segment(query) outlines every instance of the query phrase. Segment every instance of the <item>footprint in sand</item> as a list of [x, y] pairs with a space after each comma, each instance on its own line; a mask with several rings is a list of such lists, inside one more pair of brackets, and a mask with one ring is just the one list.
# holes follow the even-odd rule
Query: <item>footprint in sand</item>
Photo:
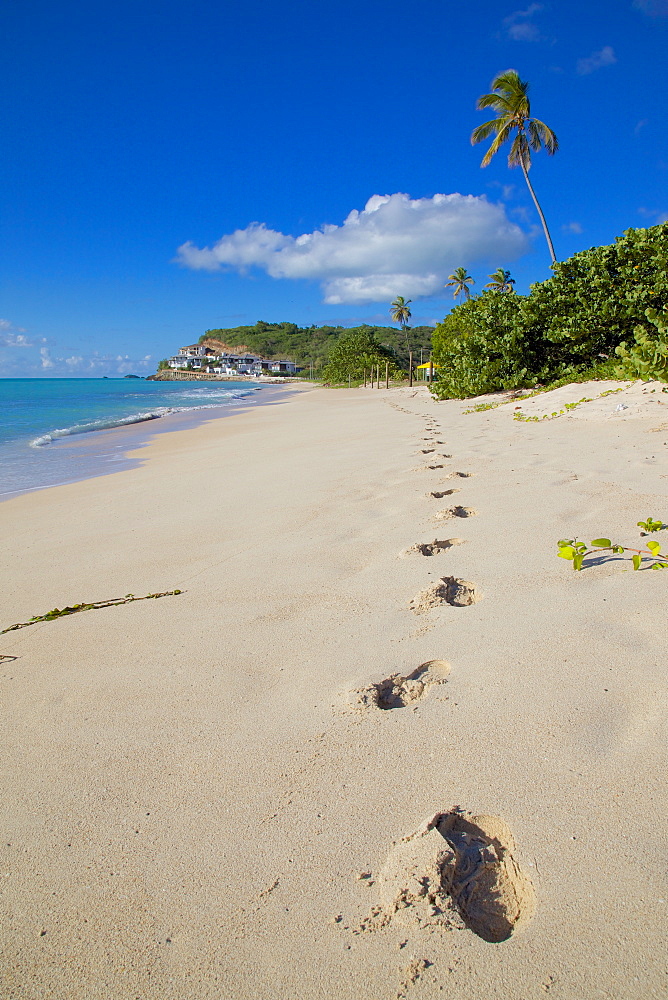
[[456, 607], [462, 607], [469, 606], [479, 601], [481, 597], [474, 584], [454, 577], [444, 577], [426, 589], [419, 592], [411, 601], [409, 607], [415, 614], [424, 614], [432, 609], [446, 604]]
[[440, 469], [444, 468], [444, 464], [431, 464], [424, 467], [430, 470]]
[[420, 453], [423, 454], [430, 454], [434, 453], [435, 449], [434, 448], [431, 448], [427, 449], [421, 449]]
[[432, 686], [445, 683], [450, 670], [450, 664], [444, 660], [431, 660], [422, 664], [408, 675], [394, 674], [379, 682], [354, 691], [350, 697], [351, 706], [359, 711], [372, 708], [387, 710], [402, 708], [421, 700]]
[[462, 472], [459, 471], [451, 473], [451, 477], [468, 478], [473, 477], [471, 476], [475, 475], [469, 472]]
[[477, 515], [477, 511], [475, 509], [458, 505], [445, 509], [435, 514], [433, 519], [442, 520], [458, 517], [459, 518], [466, 518]]
[[447, 489], [449, 490], [439, 491], [433, 491], [426, 495], [435, 498], [440, 499], [454, 494], [461, 491], [457, 488]]
[[457, 914], [465, 926], [487, 942], [498, 943], [507, 940], [519, 925], [528, 921], [535, 910], [535, 896], [532, 884], [514, 858], [515, 845], [511, 830], [501, 818], [489, 816], [476, 816], [456, 808], [451, 811], [438, 813], [414, 833], [400, 841], [389, 854], [380, 876], [380, 886], [383, 905], [373, 914], [378, 926], [385, 926], [394, 919], [424, 927], [440, 926], [445, 929], [455, 926]]
[[451, 538], [440, 540], [435, 539], [432, 543], [417, 543], [400, 553], [401, 558], [414, 554], [419, 554], [423, 556], [433, 556], [452, 547], [463, 544], [464, 539], [456, 538]]

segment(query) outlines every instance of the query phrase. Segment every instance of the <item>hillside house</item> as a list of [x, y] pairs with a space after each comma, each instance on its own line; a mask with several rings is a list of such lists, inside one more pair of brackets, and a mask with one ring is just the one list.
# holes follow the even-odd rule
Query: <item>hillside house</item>
[[175, 370], [192, 369], [220, 375], [236, 376], [241, 375], [258, 376], [264, 374], [295, 374], [298, 369], [293, 362], [286, 360], [269, 360], [248, 352], [237, 354], [228, 351], [218, 354], [213, 350], [202, 345], [196, 344], [180, 348], [178, 354], [168, 360], [168, 366]]

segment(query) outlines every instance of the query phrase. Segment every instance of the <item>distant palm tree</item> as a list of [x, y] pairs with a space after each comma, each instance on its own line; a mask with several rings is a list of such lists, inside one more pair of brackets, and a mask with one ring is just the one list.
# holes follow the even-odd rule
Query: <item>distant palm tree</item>
[[545, 148], [549, 155], [553, 155], [559, 148], [556, 134], [541, 121], [531, 117], [528, 94], [529, 84], [521, 79], [515, 70], [510, 69], [498, 75], [492, 83], [492, 92], [481, 96], [477, 102], [477, 109], [492, 109], [496, 114], [496, 118], [475, 128], [471, 136], [472, 145], [494, 136], [492, 143], [480, 165], [486, 167], [494, 155], [505, 142], [513, 138], [508, 159], [509, 167], [520, 166], [541, 220], [553, 264], [556, 258], [550, 234], [541, 208], [529, 179], [528, 171], [531, 165], [531, 152]]
[[391, 304], [391, 309], [390, 309], [392, 320], [399, 323], [406, 338], [407, 349], [410, 354], [410, 349], [408, 337], [406, 330], [408, 321], [411, 317], [411, 312], [408, 307], [412, 300], [405, 300], [403, 296], [398, 296]]
[[510, 271], [498, 268], [495, 272], [489, 275], [492, 280], [484, 286], [490, 288], [496, 291], [505, 293], [514, 291], [513, 287], [515, 280], [510, 277]]
[[449, 276], [450, 280], [446, 283], [445, 287], [454, 287], [453, 298], [465, 294], [467, 301], [470, 297], [470, 291], [468, 285], [476, 284], [474, 280], [468, 273], [465, 267], [459, 267], [455, 269], [454, 273]]

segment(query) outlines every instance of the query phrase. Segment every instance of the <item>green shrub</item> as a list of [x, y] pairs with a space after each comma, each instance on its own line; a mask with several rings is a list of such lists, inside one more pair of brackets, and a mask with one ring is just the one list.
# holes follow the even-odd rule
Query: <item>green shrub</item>
[[620, 378], [641, 378], [646, 380], [652, 378], [668, 382], [668, 307], [664, 307], [659, 313], [656, 309], [647, 309], [645, 313], [646, 317], [653, 327], [653, 332], [640, 325], [634, 328], [634, 343], [630, 348], [625, 341], [616, 348], [616, 353], [622, 360], [616, 371]]
[[553, 266], [554, 275], [546, 281], [532, 285], [528, 296], [487, 292], [456, 307], [433, 332], [434, 363], [439, 366], [439, 378], [431, 390], [441, 398], [457, 398], [540, 383], [581, 378], [584, 374], [605, 368], [608, 376], [668, 379], [668, 223], [646, 229], [629, 230], [612, 245], [589, 249]]
[[386, 361], [390, 366], [390, 377], [395, 378], [402, 377], [402, 373], [391, 351], [379, 344], [376, 339], [372, 328], [363, 326], [343, 332], [330, 352], [329, 359], [321, 374], [323, 380], [335, 383], [348, 381], [349, 377], [355, 380], [363, 379], [364, 370], [369, 373], [373, 365], [380, 365], [381, 373], [384, 377]]

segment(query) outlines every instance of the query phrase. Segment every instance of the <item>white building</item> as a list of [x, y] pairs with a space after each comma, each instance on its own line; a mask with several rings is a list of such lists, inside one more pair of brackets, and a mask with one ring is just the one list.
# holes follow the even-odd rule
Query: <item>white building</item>
[[211, 349], [198, 344], [180, 348], [178, 354], [167, 361], [168, 366], [175, 370], [192, 369], [222, 375], [235, 376], [239, 375], [258, 376], [264, 374], [295, 374], [298, 368], [293, 362], [285, 360], [269, 360], [248, 352], [237, 354], [226, 351], [218, 355]]

